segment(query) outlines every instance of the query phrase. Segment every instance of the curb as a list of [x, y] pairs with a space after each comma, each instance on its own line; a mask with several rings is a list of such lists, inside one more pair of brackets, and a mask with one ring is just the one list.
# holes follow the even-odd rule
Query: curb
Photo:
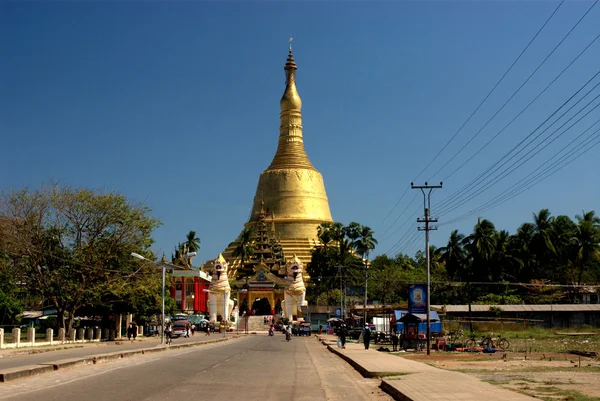
[[16, 368], [8, 369], [0, 372], [0, 382], [6, 382], [22, 378], [34, 376], [51, 371], [54, 371], [54, 365], [29, 365]]
[[406, 396], [402, 393], [396, 388], [390, 384], [384, 379], [383, 379], [379, 387], [385, 392], [391, 396], [394, 400], [403, 401], [413, 401], [413, 399]]
[[135, 350], [123, 351], [92, 355], [81, 357], [64, 359], [35, 365], [29, 365], [10, 368], [0, 371], [0, 381], [2, 383], [18, 379], [35, 376], [44, 373], [76, 366], [94, 364], [140, 355], [162, 352], [172, 349], [181, 349], [201, 346], [203, 345], [224, 342], [241, 337], [237, 334], [236, 336], [192, 343], [181, 344], [170, 346], [159, 346], [151, 348], [144, 348]]
[[338, 351], [331, 346], [327, 345], [328, 350], [333, 353], [337, 355], [348, 363], [364, 377], [369, 378], [374, 378], [383, 376], [390, 373], [388, 372], [375, 372], [369, 371], [356, 362], [351, 358]]

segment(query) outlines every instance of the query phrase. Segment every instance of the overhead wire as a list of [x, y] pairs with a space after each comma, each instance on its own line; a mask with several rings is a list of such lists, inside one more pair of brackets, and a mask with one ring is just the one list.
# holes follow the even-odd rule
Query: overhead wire
[[549, 88], [573, 65], [588, 49], [591, 46], [600, 38], [600, 33], [566, 66], [534, 99], [533, 99], [512, 119], [497, 133], [464, 162], [456, 168], [449, 174], [443, 178], [443, 182], [447, 180], [458, 171], [471, 161], [493, 141], [507, 128], [517, 119]]
[[[533, 37], [523, 49], [505, 72], [465, 121], [440, 150], [418, 174], [413, 180], [414, 183], [423, 173], [437, 158], [455, 138], [462, 130], [482, 106], [508, 74], [535, 40], [564, 3], [564, 0], [561, 1], [537, 31]], [[407, 187], [393, 207], [379, 225], [383, 225], [399, 204], [408, 191], [409, 187]], [[386, 231], [386, 233], [389, 229], [389, 226]]]
[[[523, 139], [508, 151], [485, 170], [469, 182], [439, 203], [438, 207], [442, 210], [449, 204], [464, 195], [465, 191], [477, 184], [482, 180], [489, 177], [491, 171], [500, 163], [509, 156], [540, 129], [584, 89], [588, 85], [600, 74], [600, 69], [593, 76], [556, 109], [543, 121]], [[549, 129], [551, 126], [559, 120], [582, 100], [598, 85], [596, 85], [566, 111], [561, 114], [556, 120], [542, 131], [542, 133]]]
[[593, 9], [599, 0], [596, 0], [575, 24], [563, 37], [559, 42], [526, 79], [503, 104], [472, 137], [440, 168], [435, 172], [429, 180], [432, 179], [462, 152], [487, 126], [521, 90], [554, 53], [570, 35], [574, 30], [583, 20], [592, 9]]
[[[590, 146], [587, 146], [596, 139], [600, 139], [600, 128], [595, 131], [586, 138], [579, 144], [575, 146], [537, 174], [534, 174], [576, 141], [598, 123], [600, 119], [598, 120], [551, 157], [545, 162], [518, 182], [490, 200], [483, 205], [460, 216], [443, 223], [440, 226], [451, 224], [461, 221], [468, 217], [491, 209], [530, 189], [552, 175], [576, 160], [584, 154], [600, 143], [597, 142]], [[585, 150], [561, 166], [558, 166], [576, 152], [585, 148]]]
[[[592, 103], [600, 97], [600, 93], [549, 135], [516, 161], [486, 182], [482, 181], [470, 188], [448, 204], [441, 208], [440, 214], [445, 214], [470, 201], [513, 172], [519, 167], [531, 159], [526, 157], [543, 143], [543, 141], [549, 139]], [[495, 173], [523, 151], [528, 146], [560, 119], [560, 117], [527, 143], [523, 148], [514, 154], [500, 166], [490, 173]], [[561, 136], [597, 108], [600, 104], [598, 103], [554, 139], [551, 143], [557, 138]], [[480, 184], [484, 184], [483, 188], [476, 189]], [[545, 147], [536, 152], [533, 156], [537, 155]], [[587, 94], [580, 99], [586, 98]], [[511, 168], [519, 163], [516, 167]], [[490, 176], [489, 173], [486, 178]]]

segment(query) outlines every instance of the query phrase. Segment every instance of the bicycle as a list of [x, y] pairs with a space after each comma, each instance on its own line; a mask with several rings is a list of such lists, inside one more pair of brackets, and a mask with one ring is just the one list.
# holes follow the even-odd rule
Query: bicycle
[[482, 336], [481, 340], [477, 341], [474, 336], [465, 342], [465, 346], [468, 348], [473, 348], [479, 346], [486, 348], [497, 348], [504, 351], [504, 350], [508, 349], [510, 345], [509, 341], [505, 338], [501, 336], [495, 338], [490, 335]]

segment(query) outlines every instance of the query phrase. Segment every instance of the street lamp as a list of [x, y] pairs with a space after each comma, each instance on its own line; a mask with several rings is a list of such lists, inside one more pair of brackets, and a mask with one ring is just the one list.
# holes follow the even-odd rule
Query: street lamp
[[[161, 268], [162, 272], [162, 290], [161, 299], [162, 303], [161, 314], [161, 345], [164, 344], [164, 334], [165, 312], [165, 276], [167, 264], [163, 263], [155, 262], [146, 258], [143, 256], [134, 252], [133, 251], [130, 255], [135, 258], [147, 261], [152, 263]], [[184, 255], [183, 256], [184, 259], [189, 259], [195, 257], [197, 254], [197, 252], [191, 252]], [[167, 267], [174, 268], [178, 268], [175, 266], [169, 266]]]
[[239, 325], [240, 313], [241, 307], [240, 309], [241, 303], [240, 293], [247, 293], [247, 289], [238, 289], [237, 293], [238, 307], [238, 315], [236, 318], [236, 331], [238, 335], [239, 333]]

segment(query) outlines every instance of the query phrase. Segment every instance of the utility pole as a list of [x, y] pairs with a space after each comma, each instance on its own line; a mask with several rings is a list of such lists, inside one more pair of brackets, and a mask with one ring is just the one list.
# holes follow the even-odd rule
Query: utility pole
[[363, 328], [367, 323], [367, 301], [368, 275], [368, 260], [365, 260], [365, 285], [364, 304], [364, 308], [363, 312], [364, 316], [364, 323]]
[[431, 192], [435, 189], [442, 188], [443, 183], [441, 181], [439, 185], [428, 185], [427, 181], [424, 186], [415, 186], [411, 181], [411, 189], [419, 189], [422, 191], [424, 198], [424, 218], [418, 218], [416, 222], [425, 223], [425, 227], [418, 227], [418, 231], [425, 231], [426, 264], [427, 270], [426, 286], [427, 312], [426, 316], [427, 324], [426, 332], [427, 350], [427, 355], [430, 355], [430, 302], [430, 262], [429, 239], [429, 231], [433, 230], [437, 230], [437, 227], [430, 227], [429, 223], [439, 222], [437, 218], [430, 218], [430, 200]]

